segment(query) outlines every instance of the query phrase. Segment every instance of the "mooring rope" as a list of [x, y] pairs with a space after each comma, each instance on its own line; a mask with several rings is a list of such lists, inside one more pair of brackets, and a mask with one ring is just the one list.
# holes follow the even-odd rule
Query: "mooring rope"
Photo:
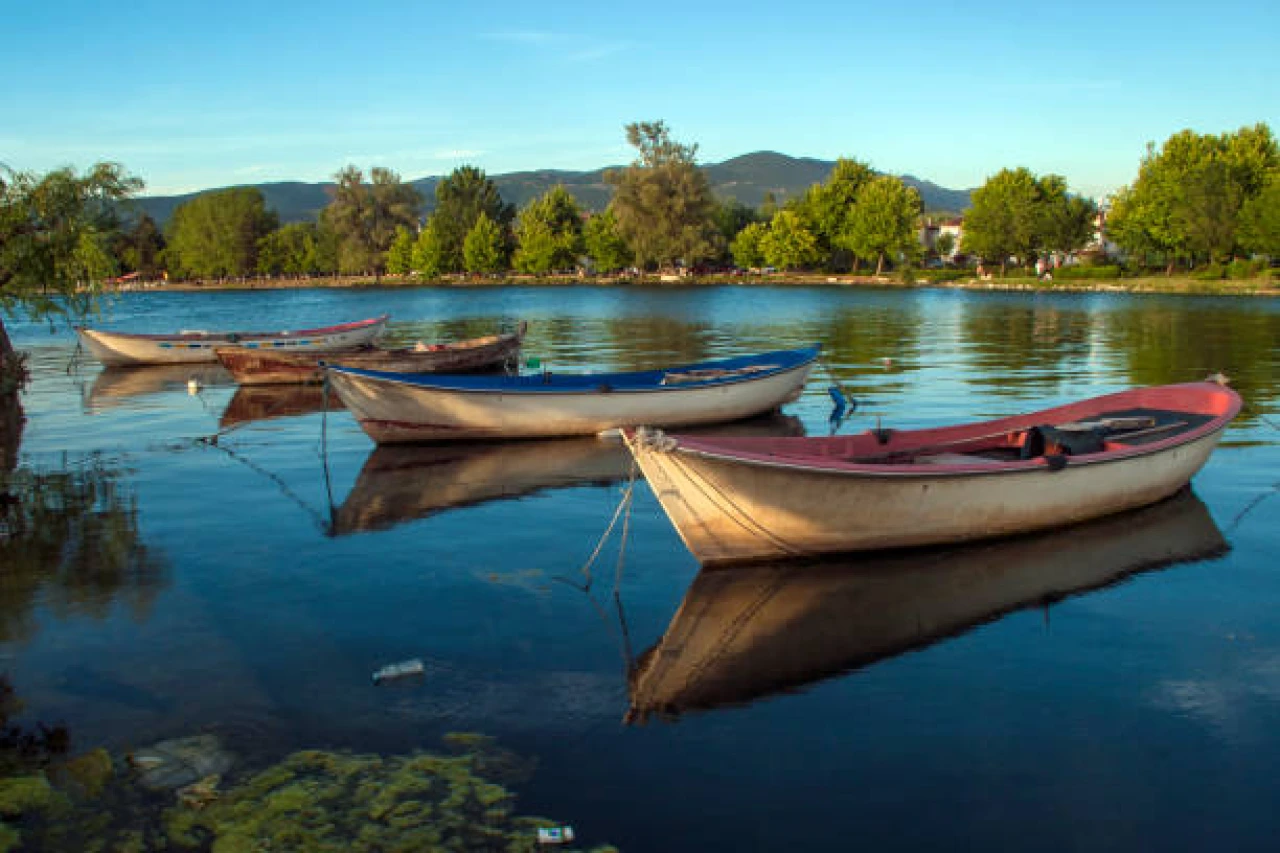
[[83, 343], [77, 334], [77, 343], [68, 362], [66, 369], [66, 373], [70, 375], [75, 367], [77, 368], [80, 362], [83, 351]]
[[326, 368], [323, 375], [321, 450], [322, 466], [330, 517], [330, 531], [334, 528], [336, 517], [336, 510], [333, 498], [332, 484], [327, 451], [327, 422], [328, 404], [330, 389], [330, 371]]
[[214, 447], [245, 466], [276, 484], [280, 491], [308, 514], [322, 531], [329, 532], [329, 526], [321, 513], [302, 500], [288, 485], [280, 476], [269, 471], [241, 456], [230, 448], [214, 442], [207, 442], [207, 446]]
[[[579, 571], [587, 578], [585, 584], [580, 585], [563, 576], [555, 578], [585, 592], [590, 590], [593, 582], [592, 568], [610, 537], [620, 518], [625, 518], [624, 531], [629, 528], [630, 507], [636, 480], [636, 467], [633, 462], [630, 477], [611, 519], [592, 552]], [[625, 544], [625, 537], [620, 546], [619, 559], [615, 577], [620, 578]]]
[[[1276, 482], [1267, 490], [1255, 496], [1235, 517], [1227, 528], [1228, 532], [1233, 532], [1248, 515], [1259, 505], [1280, 491], [1280, 482]], [[1242, 407], [1247, 409], [1263, 423], [1275, 430], [1279, 429], [1275, 423], [1269, 419], [1261, 409], [1242, 396]]]
[[566, 584], [583, 593], [609, 631], [614, 634], [615, 629], [603, 606], [594, 597], [591, 592], [593, 581], [592, 568], [621, 517], [623, 525], [612, 593], [618, 622], [617, 635], [623, 660], [624, 674], [630, 674], [634, 664], [630, 635], [620, 592], [621, 578], [624, 566], [626, 545], [629, 537], [629, 525], [633, 495], [638, 473], [638, 467], [633, 458], [627, 484], [611, 519], [592, 552], [580, 570], [587, 582], [580, 584], [565, 576], [556, 576], [552, 579]]

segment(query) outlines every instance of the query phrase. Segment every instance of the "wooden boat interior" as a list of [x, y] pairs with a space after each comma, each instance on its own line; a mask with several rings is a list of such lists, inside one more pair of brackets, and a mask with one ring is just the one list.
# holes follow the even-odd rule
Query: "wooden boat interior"
[[847, 461], [859, 464], [980, 464], [984, 462], [1006, 462], [1058, 455], [1073, 456], [1112, 452], [1172, 438], [1193, 430], [1213, 420], [1213, 416], [1143, 407], [1103, 412], [1090, 420], [1038, 425], [994, 435], [985, 435], [932, 446], [909, 447], [877, 454], [854, 454], [842, 457]]
[[935, 470], [1027, 463], [1062, 465], [1067, 457], [1091, 457], [1138, 452], [1174, 444], [1229, 420], [1239, 408], [1239, 398], [1229, 389], [1206, 382], [1122, 392], [1047, 410], [982, 422], [923, 429], [901, 430], [875, 428], [855, 435], [797, 440], [702, 439], [677, 435], [680, 447], [689, 452], [776, 464], [826, 468], [912, 466], [933, 466]]
[[395, 381], [400, 383], [465, 391], [543, 392], [562, 391], [577, 393], [605, 393], [617, 391], [639, 391], [726, 384], [757, 379], [807, 364], [817, 358], [818, 347], [759, 354], [683, 366], [641, 371], [609, 373], [563, 373], [548, 371], [522, 375], [470, 376], [435, 374], [410, 375], [355, 368], [334, 367], [355, 375]]

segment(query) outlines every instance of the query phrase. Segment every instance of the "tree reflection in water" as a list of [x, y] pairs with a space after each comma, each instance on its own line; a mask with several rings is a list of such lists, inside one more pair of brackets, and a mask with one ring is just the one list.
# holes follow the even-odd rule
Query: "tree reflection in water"
[[97, 454], [78, 459], [64, 456], [57, 468], [18, 467], [0, 472], [0, 643], [27, 639], [33, 631], [33, 611], [38, 604], [59, 616], [106, 617], [115, 601], [124, 602], [136, 616], [145, 616], [157, 592], [167, 583], [168, 570], [165, 561], [141, 542], [136, 496], [120, 481], [120, 471]]

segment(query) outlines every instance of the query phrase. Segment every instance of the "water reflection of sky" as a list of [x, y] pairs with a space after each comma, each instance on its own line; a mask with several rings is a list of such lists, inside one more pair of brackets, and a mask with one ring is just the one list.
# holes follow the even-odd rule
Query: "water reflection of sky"
[[[629, 702], [624, 663], [661, 640], [699, 573], [646, 489], [637, 490], [621, 585], [626, 634], [610, 597], [617, 553], [607, 548], [594, 570], [593, 600], [571, 585], [611, 517], [625, 483], [613, 475], [563, 479], [552, 489], [509, 485], [517, 500], [474, 500], [454, 511], [405, 512], [374, 530], [329, 536], [328, 516], [358, 492], [373, 446], [343, 411], [247, 422], [224, 434], [221, 450], [196, 441], [216, 433], [235, 386], [205, 373], [194, 396], [181, 378], [151, 377], [134, 390], [90, 364], [68, 373], [73, 337], [23, 322], [9, 326], [17, 346], [34, 351], [21, 465], [52, 471], [95, 457], [136, 504], [138, 538], [167, 565], [164, 582], [141, 607], [124, 592], [94, 613], [59, 606], [50, 591], [32, 603], [27, 637], [0, 650], [31, 716], [66, 721], [77, 744], [123, 747], [195, 731], [216, 730], [241, 754], [267, 756], [301, 745], [396, 751], [431, 744], [442, 730], [477, 729], [541, 760], [521, 807], [567, 817], [590, 836], [632, 849], [802, 848], [862, 841], [880, 849], [963, 845], [1048, 847], [1263, 846], [1280, 749], [1274, 612], [1279, 468], [1274, 427], [1280, 394], [1280, 313], [1274, 301], [811, 288], [682, 290], [602, 288], [143, 294], [119, 300], [106, 317], [118, 329], [281, 327], [393, 313], [392, 333], [407, 341], [485, 333], [498, 324], [530, 320], [528, 352], [556, 370], [629, 368], [822, 341], [826, 359], [793, 412], [813, 435], [827, 432], [829, 371], [862, 402], [844, 429], [917, 425], [1002, 415], [1137, 384], [1198, 379], [1211, 368], [1231, 374], [1256, 413], [1237, 422], [1194, 486], [1230, 553], [1137, 576], [1122, 584], [1005, 616], [922, 648], [742, 705], [634, 727], [621, 724]], [[483, 496], [499, 471], [541, 477], [527, 458], [448, 468]], [[420, 656], [428, 677], [416, 687], [373, 689], [368, 677], [379, 665]]]

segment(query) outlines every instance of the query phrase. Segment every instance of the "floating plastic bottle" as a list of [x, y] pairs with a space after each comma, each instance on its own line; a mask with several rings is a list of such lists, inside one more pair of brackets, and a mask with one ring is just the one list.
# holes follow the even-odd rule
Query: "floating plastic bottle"
[[375, 685], [394, 680], [425, 676], [425, 668], [423, 662], [419, 659], [412, 659], [385, 666], [373, 673], [372, 680]]
[[546, 828], [539, 828], [537, 831], [537, 839], [539, 844], [546, 845], [557, 845], [573, 842], [575, 835], [572, 826], [565, 826]]

